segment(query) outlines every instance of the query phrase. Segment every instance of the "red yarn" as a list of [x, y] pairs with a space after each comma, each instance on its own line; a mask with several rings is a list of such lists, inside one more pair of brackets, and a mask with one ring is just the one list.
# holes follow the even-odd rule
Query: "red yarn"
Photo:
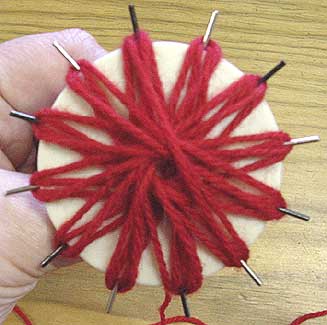
[[165, 325], [182, 322], [186, 322], [190, 324], [201, 325], [207, 325], [198, 319], [193, 317], [179, 316], [172, 317], [170, 318], [166, 318], [165, 313], [165, 311], [169, 305], [172, 299], [171, 295], [167, 292], [166, 293], [165, 298], [160, 308], [160, 321], [156, 323], [150, 324], [151, 325]]
[[21, 319], [24, 323], [26, 325], [33, 325], [32, 323], [27, 316], [21, 309], [21, 308], [16, 305], [13, 310], [14, 313], [21, 318]]
[[207, 325], [200, 320], [199, 320], [193, 317], [177, 316], [175, 317], [167, 318], [167, 319], [160, 321], [156, 323], [150, 324], [153, 325], [166, 325], [178, 323], [187, 323], [197, 325]]
[[312, 313], [311, 313], [301, 316], [291, 323], [290, 325], [299, 325], [303, 323], [307, 320], [317, 318], [322, 317], [327, 315], [327, 310], [326, 310], [318, 312]]
[[[260, 76], [245, 75], [212, 98], [208, 98], [208, 83], [222, 57], [220, 46], [211, 40], [205, 49], [201, 37], [191, 41], [175, 84], [169, 96], [165, 97], [162, 83], [160, 79], [151, 40], [145, 32], [138, 32], [137, 37], [133, 35], [126, 38], [122, 46], [123, 68], [126, 84], [123, 92], [88, 61], [79, 60], [81, 71], [70, 70], [66, 78], [68, 86], [89, 104], [93, 112], [93, 116], [82, 116], [53, 109], [44, 109], [37, 113], [38, 122], [33, 126], [34, 134], [38, 139], [70, 149], [80, 154], [80, 160], [61, 167], [35, 172], [31, 178], [31, 184], [41, 186], [33, 194], [41, 201], [49, 202], [72, 197], [83, 198], [85, 202], [81, 209], [58, 229], [54, 244], [71, 243], [63, 255], [67, 257], [74, 257], [80, 254], [87, 245], [108, 233], [120, 229], [119, 239], [106, 272], [106, 285], [110, 290], [118, 283], [120, 292], [128, 291], [135, 285], [142, 253], [150, 244], [155, 254], [165, 291], [177, 295], [183, 292], [192, 293], [199, 289], [202, 283], [202, 267], [197, 251], [198, 243], [205, 247], [227, 266], [241, 267], [240, 260], [248, 260], [249, 248], [236, 232], [226, 214], [231, 213], [263, 220], [279, 219], [284, 215], [276, 209], [287, 206], [279, 191], [255, 179], [250, 172], [269, 166], [283, 160], [292, 148], [283, 144], [291, 138], [284, 132], [270, 132], [234, 137], [233, 132], [264, 98], [267, 86], [259, 82]], [[165, 262], [157, 230], [158, 225], [164, 218], [168, 220], [171, 234], [170, 247], [170, 269]], [[73, 127], [77, 124], [101, 130], [111, 138], [112, 144], [108, 145], [91, 138]], [[80, 171], [89, 167], [102, 167], [102, 172], [85, 178], [68, 176], [67, 172]], [[81, 226], [76, 225], [97, 201], [104, 205], [92, 220]], [[217, 137], [211, 138], [210, 131], [228, 117], [231, 121]], [[128, 117], [118, 114], [114, 107], [114, 98], [126, 107]], [[245, 159], [252, 159], [241, 167], [236, 164]], [[243, 148], [234, 147], [241, 144]]]

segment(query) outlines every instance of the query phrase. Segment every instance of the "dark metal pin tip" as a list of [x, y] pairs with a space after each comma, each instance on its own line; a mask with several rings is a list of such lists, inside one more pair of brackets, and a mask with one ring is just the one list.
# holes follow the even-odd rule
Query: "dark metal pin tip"
[[304, 214], [297, 211], [292, 210], [285, 208], [278, 208], [279, 211], [283, 213], [299, 219], [306, 221], [310, 221], [311, 218], [308, 216]]
[[36, 122], [38, 121], [37, 117], [21, 112], [15, 110], [11, 110], [10, 114], [9, 115], [13, 117], [19, 118], [26, 121], [35, 123]]
[[108, 301], [106, 308], [106, 313], [111, 313], [113, 308], [114, 303], [116, 299], [118, 291], [118, 283], [117, 283], [112, 290], [110, 295]]
[[272, 69], [265, 75], [260, 79], [259, 84], [264, 83], [262, 82], [267, 82], [271, 77], [286, 65], [286, 62], [282, 60], [282, 61]]
[[190, 310], [188, 306], [186, 294], [186, 291], [185, 290], [181, 292], [181, 295], [180, 293], [183, 308], [184, 314], [186, 317], [190, 317]]
[[134, 33], [136, 34], [139, 30], [138, 20], [137, 19], [136, 12], [134, 4], [130, 4], [128, 7], [133, 28]]
[[63, 244], [59, 246], [57, 246], [59, 247], [55, 250], [44, 259], [41, 263], [41, 267], [44, 268], [50, 264], [54, 258], [55, 258], [61, 254], [68, 246], [67, 244]]

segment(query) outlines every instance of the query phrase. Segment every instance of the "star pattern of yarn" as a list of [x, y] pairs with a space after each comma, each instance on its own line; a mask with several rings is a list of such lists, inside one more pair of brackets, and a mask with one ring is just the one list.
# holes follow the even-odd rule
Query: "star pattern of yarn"
[[[122, 55], [125, 86], [123, 91], [87, 60], [79, 60], [80, 72], [70, 68], [66, 78], [69, 88], [89, 105], [92, 110], [92, 116], [83, 116], [53, 108], [45, 108], [36, 114], [38, 122], [33, 125], [34, 134], [40, 140], [64, 147], [78, 153], [81, 157], [78, 161], [59, 167], [37, 171], [31, 177], [31, 184], [39, 186], [33, 193], [38, 200], [49, 202], [69, 198], [83, 198], [84, 205], [56, 231], [55, 245], [68, 244], [63, 256], [74, 257], [80, 254], [86, 246], [108, 233], [119, 230], [119, 238], [106, 272], [106, 285], [111, 290], [118, 284], [118, 292], [129, 291], [136, 282], [140, 260], [145, 249], [151, 245], [167, 295], [196, 292], [202, 285], [202, 266], [197, 251], [198, 245], [202, 245], [227, 266], [241, 267], [241, 260], [247, 261], [250, 250], [234, 228], [227, 214], [234, 214], [267, 221], [281, 218], [283, 214], [277, 208], [287, 206], [280, 192], [253, 177], [251, 172], [270, 166], [283, 160], [293, 147], [283, 144], [291, 139], [286, 133], [279, 131], [269, 131], [256, 134], [236, 136], [232, 133], [256, 108], [264, 98], [267, 86], [259, 76], [246, 74], [219, 93], [209, 98], [208, 89], [211, 77], [222, 59], [222, 53], [218, 44], [211, 40], [205, 47], [200, 36], [191, 42], [173, 88], [169, 94], [164, 93], [151, 40], [145, 32], [140, 32], [125, 39], [122, 46]], [[158, 232], [158, 226], [165, 218], [170, 234], [169, 263], [165, 260]], [[79, 130], [76, 125], [98, 129], [111, 138], [111, 144], [105, 144]], [[88, 177], [72, 176], [70, 172], [79, 172], [90, 167], [99, 167], [101, 171]], [[102, 204], [91, 220], [82, 225], [78, 223], [97, 202]], [[114, 100], [118, 100], [127, 110], [127, 116], [120, 115], [115, 108]], [[229, 122], [217, 136], [212, 136], [212, 130], [228, 118]], [[162, 312], [162, 323], [165, 318]]]

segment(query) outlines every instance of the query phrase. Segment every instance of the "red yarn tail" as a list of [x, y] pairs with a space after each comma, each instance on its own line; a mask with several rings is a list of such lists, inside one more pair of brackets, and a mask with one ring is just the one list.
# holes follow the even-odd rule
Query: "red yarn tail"
[[150, 324], [153, 325], [167, 325], [177, 323], [183, 323], [181, 322], [197, 325], [207, 325], [200, 320], [196, 318], [191, 317], [179, 316], [175, 316], [177, 317], [173, 317], [165, 319], [156, 323]]
[[21, 308], [16, 305], [13, 310], [14, 313], [23, 321], [25, 325], [33, 325], [32, 323], [27, 316], [21, 309]]
[[159, 311], [161, 320], [159, 322], [151, 324], [149, 325], [167, 325], [176, 323], [180, 323], [182, 322], [197, 325], [207, 325], [200, 320], [196, 318], [192, 317], [181, 316], [177, 316], [169, 318], [165, 318], [165, 312], [169, 305], [172, 299], [171, 293], [167, 292], [166, 292], [164, 301], [163, 302], [161, 306]]
[[303, 323], [307, 320], [317, 318], [322, 317], [327, 315], [327, 310], [323, 310], [325, 311], [321, 311], [307, 314], [299, 317], [290, 324], [291, 325], [299, 325]]

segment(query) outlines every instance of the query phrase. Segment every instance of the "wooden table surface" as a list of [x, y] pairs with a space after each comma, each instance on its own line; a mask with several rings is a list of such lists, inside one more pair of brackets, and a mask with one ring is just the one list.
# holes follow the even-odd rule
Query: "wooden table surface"
[[[212, 36], [221, 43], [226, 58], [243, 70], [263, 74], [283, 58], [289, 64], [269, 82], [270, 87], [267, 98], [281, 128], [295, 137], [316, 134], [320, 134], [322, 141], [317, 144], [298, 146], [286, 160], [282, 190], [289, 206], [312, 216], [312, 221], [308, 223], [288, 217], [279, 222], [269, 224], [265, 232], [251, 249], [251, 264], [264, 280], [264, 286], [259, 288], [241, 271], [229, 268], [206, 280], [202, 289], [190, 297], [189, 302], [192, 313], [211, 325], [217, 324], [250, 325], [286, 325], [300, 314], [327, 308], [327, 224], [326, 220], [327, 200], [327, 149], [327, 110], [326, 103], [327, 47], [327, 0], [245, 0], [241, 1], [223, 0], [217, 1], [135, 0], [139, 21], [143, 28], [149, 31], [155, 40], [172, 40], [187, 42], [204, 32], [211, 11], [218, 8], [221, 13]], [[131, 31], [127, 7], [128, 1], [96, 1], [12, 0], [1, 2], [0, 37], [2, 41], [28, 34], [60, 30], [71, 27], [79, 27], [90, 31], [107, 50], [118, 48], [122, 38]], [[84, 263], [70, 268], [62, 269], [41, 280], [36, 290], [27, 297], [23, 303], [27, 312], [32, 315], [36, 325], [45, 324], [119, 324], [118, 318], [113, 318], [103, 314], [108, 293], [104, 286], [103, 275]], [[137, 287], [133, 291], [118, 297], [113, 315], [127, 317], [131, 320], [122, 319], [121, 324], [146, 324], [157, 319], [157, 308], [164, 297], [161, 288]], [[169, 315], [181, 314], [180, 302], [176, 299], [169, 309]], [[320, 319], [307, 324], [327, 324], [327, 319]], [[5, 324], [20, 324], [13, 317]], [[138, 323], [134, 318], [146, 320]]]

